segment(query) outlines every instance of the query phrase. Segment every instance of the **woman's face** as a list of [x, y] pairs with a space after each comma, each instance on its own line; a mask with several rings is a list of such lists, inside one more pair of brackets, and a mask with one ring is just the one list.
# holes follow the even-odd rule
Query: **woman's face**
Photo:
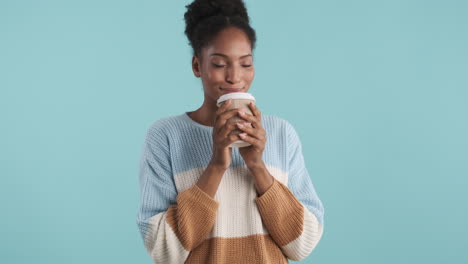
[[254, 78], [255, 71], [254, 69], [252, 53], [250, 41], [245, 33], [239, 29], [234, 27], [230, 27], [220, 32], [209, 44], [201, 50], [201, 60], [195, 56], [192, 61], [192, 66], [195, 76], [202, 78], [205, 95], [215, 101], [222, 95], [231, 92], [247, 92]]

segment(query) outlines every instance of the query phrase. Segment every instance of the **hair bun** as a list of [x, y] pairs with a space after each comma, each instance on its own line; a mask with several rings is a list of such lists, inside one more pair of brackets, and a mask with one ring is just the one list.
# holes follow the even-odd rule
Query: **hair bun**
[[230, 17], [231, 16], [239, 16], [246, 20], [249, 23], [249, 19], [246, 8], [242, 0], [208, 0], [209, 3], [212, 8], [210, 16], [211, 15], [221, 15]]
[[201, 21], [214, 16], [224, 16], [229, 17], [238, 16], [245, 20], [248, 25], [249, 19], [248, 15], [247, 10], [242, 0], [195, 0], [190, 4], [186, 6], [187, 10], [184, 16], [186, 23], [186, 30], [189, 36], [193, 32], [196, 26]]
[[185, 6], [187, 9], [184, 15], [185, 23], [186, 25], [185, 32], [193, 49], [195, 55], [198, 55], [202, 47], [208, 43], [215, 35], [225, 28], [233, 26], [244, 31], [251, 43], [252, 51], [255, 47], [256, 37], [255, 31], [250, 25], [247, 10], [243, 0], [194, 0], [193, 2]]

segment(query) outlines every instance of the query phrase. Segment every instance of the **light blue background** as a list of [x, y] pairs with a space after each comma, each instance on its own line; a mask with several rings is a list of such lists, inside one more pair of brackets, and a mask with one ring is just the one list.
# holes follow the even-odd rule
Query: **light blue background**
[[[411, 0], [373, 1], [248, 1], [247, 6], [259, 39], [255, 55], [256, 77], [250, 90], [257, 98], [260, 111], [290, 120], [300, 135], [308, 170], [325, 207], [325, 233], [317, 248], [303, 263], [468, 263], [467, 247], [468, 199], [468, 91], [468, 2], [460, 0], [421, 1]], [[0, 263], [150, 263], [135, 222], [139, 199], [138, 180], [138, 161], [146, 130], [156, 119], [194, 110], [200, 106], [203, 98], [201, 84], [191, 71], [191, 53], [184, 31], [183, 13], [189, 1], [51, 1], [0, 0], [0, 7], [0, 165], [1, 184]]]

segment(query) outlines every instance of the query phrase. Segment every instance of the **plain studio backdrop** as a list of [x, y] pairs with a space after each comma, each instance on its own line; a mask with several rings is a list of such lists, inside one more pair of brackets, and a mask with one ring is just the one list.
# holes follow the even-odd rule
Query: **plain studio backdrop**
[[[468, 244], [468, 121], [468, 2], [460, 0], [324, 1], [267, 1], [247, 0], [246, 4], [259, 41], [253, 56], [257, 74], [250, 91], [256, 98], [260, 112], [286, 118], [295, 126], [300, 137], [308, 171], [325, 208], [325, 229], [323, 238], [312, 254], [300, 263], [389, 263], [468, 263], [466, 251]], [[0, 210], [0, 263], [150, 263], [136, 224], [136, 215], [139, 203], [138, 174], [139, 159], [146, 131], [153, 122], [161, 118], [197, 109], [203, 101], [202, 85], [191, 71], [191, 51], [184, 33], [183, 15], [188, 1], [112, 1], [108, 0], [44, 1], [0, 0]]]

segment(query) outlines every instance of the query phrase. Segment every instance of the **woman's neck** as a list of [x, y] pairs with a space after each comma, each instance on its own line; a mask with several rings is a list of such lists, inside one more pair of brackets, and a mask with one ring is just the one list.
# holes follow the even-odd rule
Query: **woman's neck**
[[203, 125], [208, 126], [214, 127], [214, 121], [216, 114], [216, 112], [218, 108], [215, 101], [208, 100], [205, 98], [204, 102], [201, 107], [194, 111], [190, 113], [189, 112], [189, 117], [193, 120]]

